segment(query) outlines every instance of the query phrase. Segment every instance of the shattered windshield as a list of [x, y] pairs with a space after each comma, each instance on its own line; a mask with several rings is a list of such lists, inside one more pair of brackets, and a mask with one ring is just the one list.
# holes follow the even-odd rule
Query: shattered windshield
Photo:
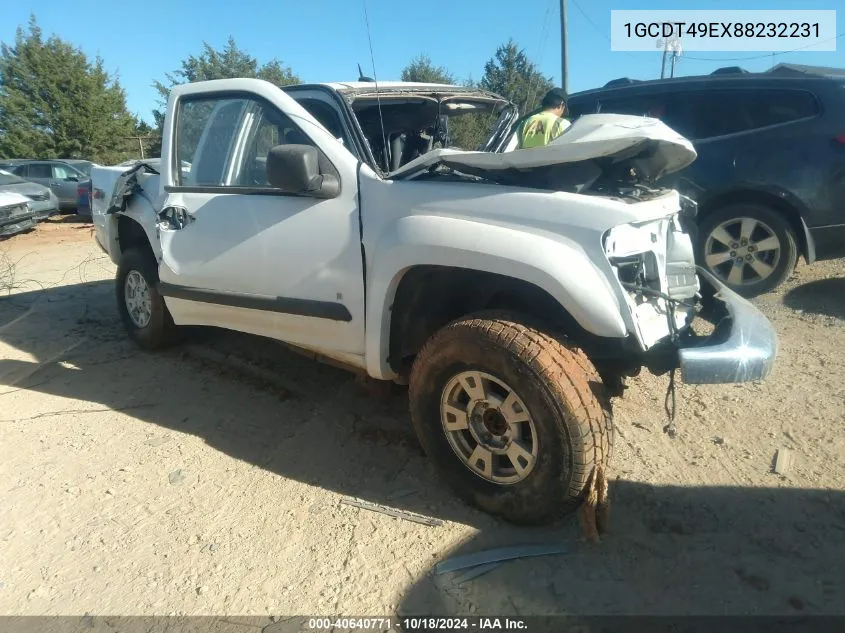
[[401, 98], [382, 98], [380, 103], [369, 98], [356, 101], [353, 108], [378, 164], [383, 170], [390, 172], [433, 150], [447, 147], [471, 151], [480, 150], [488, 140], [506, 105], [500, 101], [455, 97], [442, 101], [426, 96], [409, 96]]

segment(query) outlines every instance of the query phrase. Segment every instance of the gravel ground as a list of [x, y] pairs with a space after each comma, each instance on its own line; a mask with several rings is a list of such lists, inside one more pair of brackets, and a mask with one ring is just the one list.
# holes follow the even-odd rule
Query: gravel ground
[[[781, 351], [774, 374], [763, 383], [732, 386], [679, 386], [676, 439], [663, 434], [666, 378], [642, 374], [615, 403], [617, 439], [611, 476], [612, 532], [596, 547], [582, 542], [574, 519], [543, 529], [514, 528], [464, 506], [446, 489], [421, 453], [411, 431], [405, 391], [375, 392], [343, 372], [292, 353], [272, 342], [214, 330], [193, 332], [190, 343], [160, 355], [140, 352], [123, 335], [114, 305], [113, 266], [91, 241], [90, 225], [54, 221], [0, 243], [0, 251], [16, 263], [17, 289], [0, 303], [0, 614], [215, 614], [273, 616], [292, 614], [388, 615], [393, 613], [484, 614], [845, 614], [845, 356], [845, 260], [800, 267], [781, 291], [755, 300], [779, 331]], [[465, 583], [448, 574], [435, 575], [432, 566], [451, 555], [500, 546], [552, 542], [565, 546], [563, 554], [510, 562]], [[339, 503], [346, 495], [443, 520], [442, 526], [422, 525]], [[233, 353], [275, 376], [270, 385], [208, 360]], [[788, 473], [773, 473], [773, 457], [784, 448], [795, 458]]]

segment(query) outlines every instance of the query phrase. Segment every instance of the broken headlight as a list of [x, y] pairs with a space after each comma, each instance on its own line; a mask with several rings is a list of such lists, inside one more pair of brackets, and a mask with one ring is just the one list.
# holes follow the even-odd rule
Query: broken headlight
[[[660, 276], [657, 258], [652, 251], [639, 254], [612, 258], [609, 263], [616, 269], [617, 277], [622, 285], [630, 292], [645, 289], [660, 291]], [[638, 300], [647, 300], [641, 293], [637, 293]]]
[[0, 218], [5, 219], [9, 218], [12, 219], [16, 216], [26, 215], [29, 211], [29, 207], [28, 203], [21, 204], [10, 206], [4, 208], [0, 208]]

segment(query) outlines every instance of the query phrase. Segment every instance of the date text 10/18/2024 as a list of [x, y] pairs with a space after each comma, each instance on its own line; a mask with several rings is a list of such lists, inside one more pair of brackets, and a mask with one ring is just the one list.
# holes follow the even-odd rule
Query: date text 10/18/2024
[[527, 630], [528, 626], [524, 620], [518, 618], [502, 617], [476, 617], [472, 618], [458, 617], [454, 618], [418, 617], [386, 618], [309, 618], [307, 625], [308, 630], [315, 631], [388, 631], [393, 630], [408, 631], [466, 630], [470, 631]]

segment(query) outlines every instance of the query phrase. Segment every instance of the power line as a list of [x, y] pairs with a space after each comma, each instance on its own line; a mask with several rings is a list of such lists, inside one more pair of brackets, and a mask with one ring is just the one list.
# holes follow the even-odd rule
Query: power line
[[[594, 22], [576, 0], [571, 0], [575, 7], [593, 28], [595, 30], [605, 39], [609, 42], [612, 43], [610, 36], [600, 27]], [[626, 51], [613, 51], [616, 52], [621, 52], [630, 57], [640, 60], [640, 59], [631, 53]]]
[[538, 45], [537, 60], [538, 67], [536, 75], [533, 81], [529, 83], [529, 92], [525, 99], [530, 99], [530, 103], [526, 103], [526, 112], [531, 111], [536, 97], [535, 93], [540, 81], [539, 65], [541, 64], [547, 38], [548, 33], [548, 29], [551, 11], [551, 6], [546, 11], [543, 27]]
[[606, 39], [610, 42], [610, 37], [594, 22], [579, 4], [576, 0], [571, 0], [577, 9], [588, 22], [592, 25], [594, 29], [598, 32]]
[[845, 32], [831, 38], [785, 51], [775, 51], [758, 55], [733, 58], [707, 58], [684, 55], [685, 60], [716, 62], [737, 61], [742, 61], [766, 58], [775, 55], [781, 55], [799, 51], [821, 44], [836, 40], [845, 36]]

